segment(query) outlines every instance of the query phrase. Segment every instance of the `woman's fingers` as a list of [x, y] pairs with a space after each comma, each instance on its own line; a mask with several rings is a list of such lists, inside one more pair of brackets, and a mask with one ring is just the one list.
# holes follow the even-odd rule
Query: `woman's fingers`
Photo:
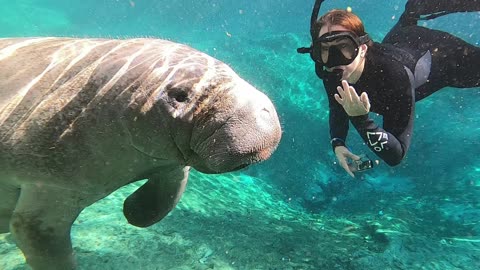
[[349, 84], [346, 80], [342, 80], [342, 84], [343, 88], [344, 96], [341, 97], [347, 100], [347, 102], [351, 102], [352, 101], [352, 97]]
[[334, 95], [335, 100], [341, 105], [342, 105], [349, 116], [355, 116], [362, 115], [369, 112], [371, 105], [368, 96], [366, 92], [364, 92], [360, 95], [358, 95], [354, 87], [350, 86], [346, 80], [342, 80], [342, 86], [337, 87], [338, 94]]
[[337, 102], [341, 105], [343, 106], [344, 104], [344, 100], [341, 98], [340, 97], [338, 94], [335, 94], [334, 97]]
[[361, 157], [354, 154], [350, 152], [346, 153], [348, 157], [352, 159], [353, 160], [360, 160], [361, 158]]
[[352, 101], [353, 102], [357, 103], [360, 102], [360, 98], [357, 94], [354, 88], [355, 87], [349, 86], [348, 91]]
[[370, 110], [371, 105], [369, 100], [368, 95], [366, 92], [364, 92], [362, 93], [360, 98], [367, 111], [371, 111]]
[[345, 93], [344, 89], [340, 86], [337, 86], [337, 91], [341, 98], [344, 99], [345, 97]]
[[352, 156], [356, 157], [360, 158], [359, 157], [353, 154], [344, 146], [339, 146], [335, 148], [335, 154], [339, 163], [339, 164], [351, 177], [355, 177], [352, 171], [348, 165], [347, 159], [350, 157], [351, 158]]
[[342, 159], [340, 160], [339, 161], [339, 162], [342, 168], [344, 168], [344, 169], [350, 176], [354, 178], [355, 177], [353, 173], [350, 169], [349, 167], [346, 159]]
[[349, 102], [358, 102], [360, 99], [354, 88], [355, 87], [350, 86], [348, 82], [345, 80], [342, 81], [342, 86], [338, 86], [337, 89], [338, 92], [340, 96], [344, 101]]

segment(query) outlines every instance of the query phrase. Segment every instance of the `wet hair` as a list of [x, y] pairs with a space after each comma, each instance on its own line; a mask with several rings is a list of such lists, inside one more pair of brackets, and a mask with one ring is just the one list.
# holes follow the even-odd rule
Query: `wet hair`
[[[359, 37], [367, 34], [364, 27], [363, 23], [359, 17], [351, 12], [346, 10], [334, 9], [328, 12], [322, 16], [316, 21], [315, 26], [317, 37], [320, 30], [324, 25], [338, 25], [343, 27], [347, 29], [355, 34]], [[367, 45], [371, 45], [368, 42]]]

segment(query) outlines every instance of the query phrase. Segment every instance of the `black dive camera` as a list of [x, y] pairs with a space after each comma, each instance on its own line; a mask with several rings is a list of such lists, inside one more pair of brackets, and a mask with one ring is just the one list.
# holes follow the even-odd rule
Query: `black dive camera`
[[350, 164], [349, 162], [349, 166], [353, 173], [354, 172], [359, 172], [367, 170], [372, 169], [374, 165], [374, 162], [365, 155], [360, 155], [360, 159], [358, 160], [353, 160]]

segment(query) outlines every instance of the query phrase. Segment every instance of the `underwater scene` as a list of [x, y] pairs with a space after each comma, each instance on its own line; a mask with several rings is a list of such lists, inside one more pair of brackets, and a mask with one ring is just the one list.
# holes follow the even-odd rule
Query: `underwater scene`
[[[407, 136], [397, 130], [405, 119], [393, 114], [393, 122], [382, 126], [382, 120], [388, 118], [376, 110], [380, 106], [372, 90], [367, 97], [359, 94], [356, 107], [367, 112], [356, 114], [347, 112], [348, 141], [332, 139], [331, 100], [315, 69], [323, 61], [328, 74], [330, 61], [349, 66], [364, 56], [366, 45], [351, 33], [340, 38], [354, 42], [353, 61], [333, 35], [314, 63], [310, 21], [315, 0], [0, 0], [0, 270], [254, 270], [480, 269], [480, 0], [414, 0], [409, 2], [425, 8], [420, 15], [433, 14], [438, 17], [417, 21], [422, 28], [446, 32], [465, 42], [447, 47], [453, 39], [441, 38], [437, 45], [458, 69], [438, 68], [437, 51], [416, 46], [432, 68], [421, 85], [447, 81], [441, 89], [409, 107]], [[407, 0], [319, 0], [321, 16], [333, 8], [355, 13], [373, 42], [381, 42], [402, 16]], [[332, 148], [367, 156], [372, 168], [360, 168], [351, 177]], [[400, 67], [410, 77], [389, 77], [379, 85], [418, 84], [421, 66]], [[340, 87], [341, 102], [355, 102], [356, 95]], [[381, 151], [401, 151], [398, 163]], [[361, 127], [359, 118], [367, 114], [373, 122]], [[297, 48], [306, 47], [307, 54], [297, 54]], [[382, 134], [373, 142], [369, 134]]]

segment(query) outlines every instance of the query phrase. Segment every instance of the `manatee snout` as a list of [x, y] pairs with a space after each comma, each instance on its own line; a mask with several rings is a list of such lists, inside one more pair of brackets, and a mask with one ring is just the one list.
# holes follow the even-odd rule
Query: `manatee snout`
[[[192, 166], [203, 173], [219, 173], [233, 171], [243, 168], [251, 164], [263, 161], [269, 158], [279, 144], [281, 137], [281, 128], [278, 116], [274, 106], [270, 99], [264, 94], [247, 83], [242, 81], [221, 100], [221, 104], [229, 104], [230, 108], [224, 108], [230, 112], [225, 116], [225, 120], [214, 130], [209, 132], [209, 136], [192, 148], [197, 156], [197, 163]], [[206, 123], [216, 121], [211, 119]]]

